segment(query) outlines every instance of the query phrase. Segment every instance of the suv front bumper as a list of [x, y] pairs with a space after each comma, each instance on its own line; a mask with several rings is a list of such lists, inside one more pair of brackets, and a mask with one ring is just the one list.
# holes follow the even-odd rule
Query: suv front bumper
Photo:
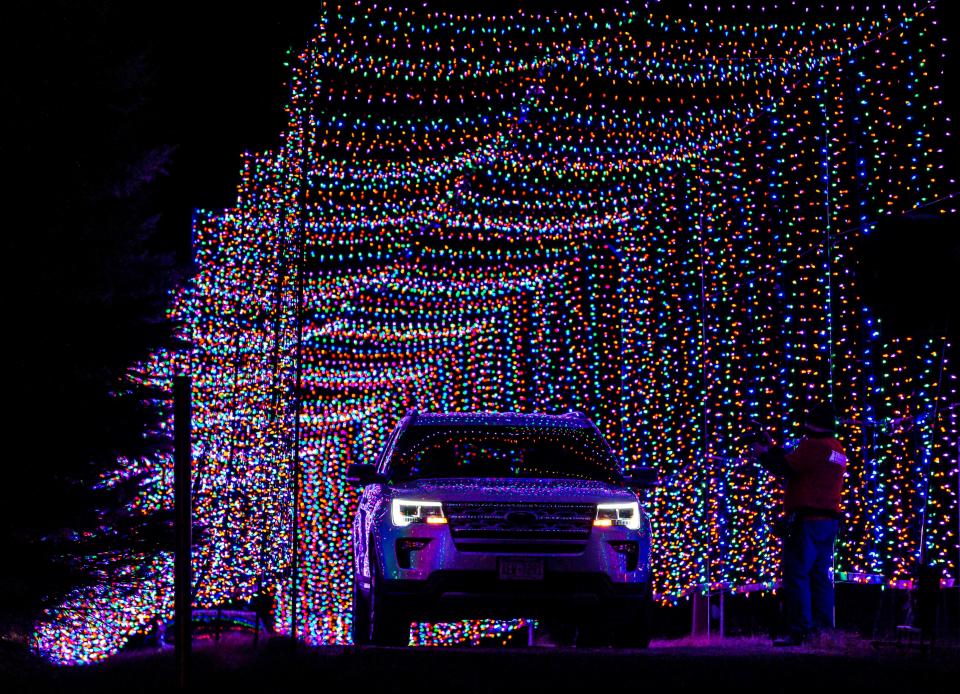
[[[597, 610], [630, 611], [650, 599], [650, 536], [648, 523], [644, 522], [639, 531], [620, 527], [593, 528], [584, 544], [574, 552], [567, 549], [558, 553], [543, 551], [530, 552], [530, 547], [502, 545], [481, 551], [456, 543], [448, 526], [419, 524], [398, 528], [386, 521], [378, 527], [381, 588], [392, 604], [412, 617], [427, 620], [473, 618], [545, 617], [553, 614], [592, 613]], [[543, 561], [543, 578], [538, 580], [504, 580], [499, 573], [500, 559], [517, 557], [534, 558]], [[411, 539], [426, 541], [421, 548], [410, 551], [404, 549]], [[629, 546], [633, 553], [622, 551]]]
[[542, 581], [502, 581], [496, 572], [441, 570], [433, 573], [426, 581], [393, 580], [384, 582], [383, 589], [394, 607], [414, 619], [433, 620], [476, 618], [489, 618], [597, 616], [598, 611], [611, 614], [628, 614], [643, 607], [650, 595], [648, 583], [614, 583], [604, 574], [584, 572], [546, 573]]

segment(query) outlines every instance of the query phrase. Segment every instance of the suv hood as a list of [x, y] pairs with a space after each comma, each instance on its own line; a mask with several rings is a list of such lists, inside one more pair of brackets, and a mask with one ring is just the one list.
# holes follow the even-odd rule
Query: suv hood
[[637, 497], [628, 489], [598, 481], [566, 479], [471, 478], [418, 479], [390, 486], [394, 497], [409, 496], [424, 500], [449, 501], [551, 502], [556, 503], [601, 503], [615, 501], [636, 501]]

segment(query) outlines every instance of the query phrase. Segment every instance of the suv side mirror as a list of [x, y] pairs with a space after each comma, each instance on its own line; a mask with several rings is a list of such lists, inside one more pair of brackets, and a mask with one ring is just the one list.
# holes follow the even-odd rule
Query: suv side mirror
[[640, 467], [629, 470], [624, 476], [624, 480], [628, 487], [650, 489], [660, 486], [660, 482], [656, 469], [649, 467]]
[[371, 464], [356, 463], [350, 465], [347, 470], [346, 477], [348, 482], [361, 487], [366, 486], [370, 484], [384, 482], [384, 477], [377, 472], [376, 466]]

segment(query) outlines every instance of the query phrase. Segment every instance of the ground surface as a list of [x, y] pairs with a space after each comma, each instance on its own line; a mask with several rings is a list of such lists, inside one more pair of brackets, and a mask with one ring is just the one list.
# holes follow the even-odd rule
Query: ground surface
[[[766, 640], [744, 639], [704, 642], [690, 641], [656, 642], [646, 651], [591, 650], [553, 647], [411, 649], [335, 647], [290, 649], [289, 643], [274, 641], [253, 648], [249, 640], [233, 637], [218, 643], [199, 643], [194, 658], [196, 691], [316, 691], [333, 692], [402, 691], [483, 692], [529, 692], [576, 690], [586, 692], [643, 692], [655, 685], [664, 692], [692, 690], [711, 692], [726, 690], [748, 692], [804, 691], [808, 694], [849, 691], [955, 692], [960, 684], [960, 652], [950, 647], [925, 653], [886, 646], [877, 649], [866, 642], [844, 640], [795, 649], [773, 650]], [[0, 691], [175, 691], [173, 650], [123, 653], [104, 665], [76, 668], [53, 668], [8, 649], [0, 666]]]

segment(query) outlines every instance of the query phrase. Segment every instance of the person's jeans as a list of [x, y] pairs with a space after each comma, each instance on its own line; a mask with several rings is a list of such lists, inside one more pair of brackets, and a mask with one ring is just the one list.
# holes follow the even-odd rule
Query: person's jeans
[[797, 520], [784, 540], [783, 555], [783, 588], [788, 630], [792, 636], [802, 638], [815, 631], [834, 628], [834, 589], [830, 570], [833, 564], [834, 546], [838, 530], [838, 521], [830, 519], [818, 520]]

